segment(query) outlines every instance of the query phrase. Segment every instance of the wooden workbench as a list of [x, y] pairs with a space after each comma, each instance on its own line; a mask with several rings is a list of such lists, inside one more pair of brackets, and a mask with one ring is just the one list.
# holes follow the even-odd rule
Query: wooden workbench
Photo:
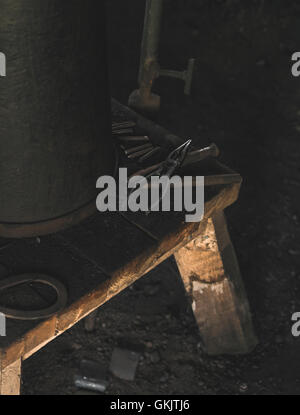
[[[39, 272], [50, 274], [63, 282], [68, 289], [69, 298], [67, 307], [57, 315], [41, 322], [27, 322], [7, 320], [7, 337], [0, 337], [0, 395], [20, 394], [21, 366], [22, 362], [136, 281], [170, 256], [174, 254], [199, 327], [204, 346], [209, 354], [238, 353], [248, 353], [256, 344], [248, 303], [239, 271], [238, 265], [228, 232], [223, 210], [237, 200], [241, 182], [231, 184], [208, 187], [205, 198], [205, 216], [201, 223], [185, 223], [181, 213], [154, 213], [149, 215], [128, 213], [124, 214], [116, 213], [96, 214], [81, 224], [60, 233], [36, 239], [14, 240], [4, 249], [0, 250], [0, 261], [10, 273]], [[154, 140], [168, 147], [180, 143], [180, 139], [117, 103], [113, 100], [113, 114], [118, 119], [135, 119], [141, 132], [147, 133]], [[210, 160], [200, 166], [197, 175], [213, 175], [231, 171], [214, 160]], [[32, 304], [33, 288], [27, 287], [10, 292], [12, 303]], [[43, 287], [37, 287], [35, 291], [39, 293], [35, 306], [44, 306], [54, 294]]]

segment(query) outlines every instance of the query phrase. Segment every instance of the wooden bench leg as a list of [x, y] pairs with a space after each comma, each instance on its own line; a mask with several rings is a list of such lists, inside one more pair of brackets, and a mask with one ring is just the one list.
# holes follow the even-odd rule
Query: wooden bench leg
[[207, 221], [206, 230], [202, 235], [177, 252], [175, 256], [187, 293], [191, 300], [194, 314], [198, 324], [205, 349], [209, 355], [249, 353], [256, 345], [257, 341], [254, 333], [249, 305], [242, 281], [236, 256], [228, 231], [224, 213], [221, 211]]
[[21, 359], [20, 359], [15, 362], [7, 367], [1, 370], [0, 371], [0, 395], [20, 395], [21, 379]]

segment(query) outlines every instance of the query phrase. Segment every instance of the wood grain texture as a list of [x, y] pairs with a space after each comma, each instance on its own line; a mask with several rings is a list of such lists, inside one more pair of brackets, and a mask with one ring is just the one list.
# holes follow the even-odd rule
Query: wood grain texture
[[251, 315], [238, 264], [228, 231], [225, 218], [223, 212], [216, 212], [206, 223], [202, 234], [175, 254], [176, 260], [188, 295], [191, 301], [194, 314], [199, 327], [205, 349], [210, 355], [248, 353], [256, 346], [257, 342], [253, 329]]
[[6, 395], [11, 396], [20, 395], [21, 379], [21, 358], [16, 361], [5, 368], [0, 370], [0, 395]]

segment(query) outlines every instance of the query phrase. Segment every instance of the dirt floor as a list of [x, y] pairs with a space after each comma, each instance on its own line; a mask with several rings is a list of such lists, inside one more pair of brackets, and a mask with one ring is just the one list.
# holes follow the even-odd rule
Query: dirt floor
[[[129, 382], [110, 377], [109, 394], [300, 394], [300, 340], [291, 335], [291, 315], [300, 310], [300, 270], [299, 201], [300, 179], [299, 161], [300, 153], [300, 80], [291, 76], [291, 53], [300, 50], [300, 5], [298, 1], [278, 0], [217, 0], [165, 0], [166, 7], [161, 45], [161, 63], [166, 68], [185, 68], [188, 58], [198, 57], [191, 98], [184, 97], [182, 82], [166, 79], [159, 80], [155, 88], [163, 98], [159, 122], [182, 137], [192, 137], [196, 143], [205, 145], [215, 141], [222, 150], [222, 160], [243, 175], [244, 183], [239, 202], [227, 211], [230, 230], [249, 297], [259, 344], [250, 355], [230, 357], [208, 357], [202, 350], [200, 337], [174, 261], [170, 259], [101, 309], [98, 318], [96, 332], [86, 335], [82, 322], [24, 363], [23, 394], [76, 394], [78, 389], [73, 386], [73, 376], [82, 358], [94, 359], [108, 366], [113, 348], [124, 341], [143, 348], [142, 358], [135, 381]], [[144, 0], [109, 0], [112, 94], [124, 104], [136, 84], [144, 6]]]

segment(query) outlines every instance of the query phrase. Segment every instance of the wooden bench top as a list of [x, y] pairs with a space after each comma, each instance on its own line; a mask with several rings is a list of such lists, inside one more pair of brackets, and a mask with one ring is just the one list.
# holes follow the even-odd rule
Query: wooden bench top
[[[98, 213], [81, 224], [60, 233], [35, 239], [14, 240], [4, 249], [0, 250], [0, 261], [10, 274], [33, 272], [45, 273], [55, 277], [65, 284], [68, 290], [68, 305], [62, 312], [46, 320], [34, 322], [26, 321], [7, 320], [7, 337], [0, 337], [0, 370], [21, 358], [26, 359], [82, 319], [143, 276], [200, 234], [207, 220], [215, 211], [223, 210], [237, 200], [241, 183], [234, 184], [209, 187], [205, 197], [205, 217], [201, 223], [184, 223], [183, 214], [173, 213], [153, 213], [147, 216], [143, 214]], [[171, 146], [182, 142], [179, 138], [113, 101], [113, 114], [116, 119], [135, 119], [141, 131], [146, 133], [162, 145]], [[31, 307], [43, 307], [56, 298], [54, 293], [45, 287], [27, 287], [8, 290], [7, 293], [0, 293], [0, 300], [9, 296], [11, 304], [26, 304]], [[202, 175], [206, 171], [212, 174], [228, 173], [229, 169], [214, 160], [210, 160], [202, 165], [197, 174]]]

